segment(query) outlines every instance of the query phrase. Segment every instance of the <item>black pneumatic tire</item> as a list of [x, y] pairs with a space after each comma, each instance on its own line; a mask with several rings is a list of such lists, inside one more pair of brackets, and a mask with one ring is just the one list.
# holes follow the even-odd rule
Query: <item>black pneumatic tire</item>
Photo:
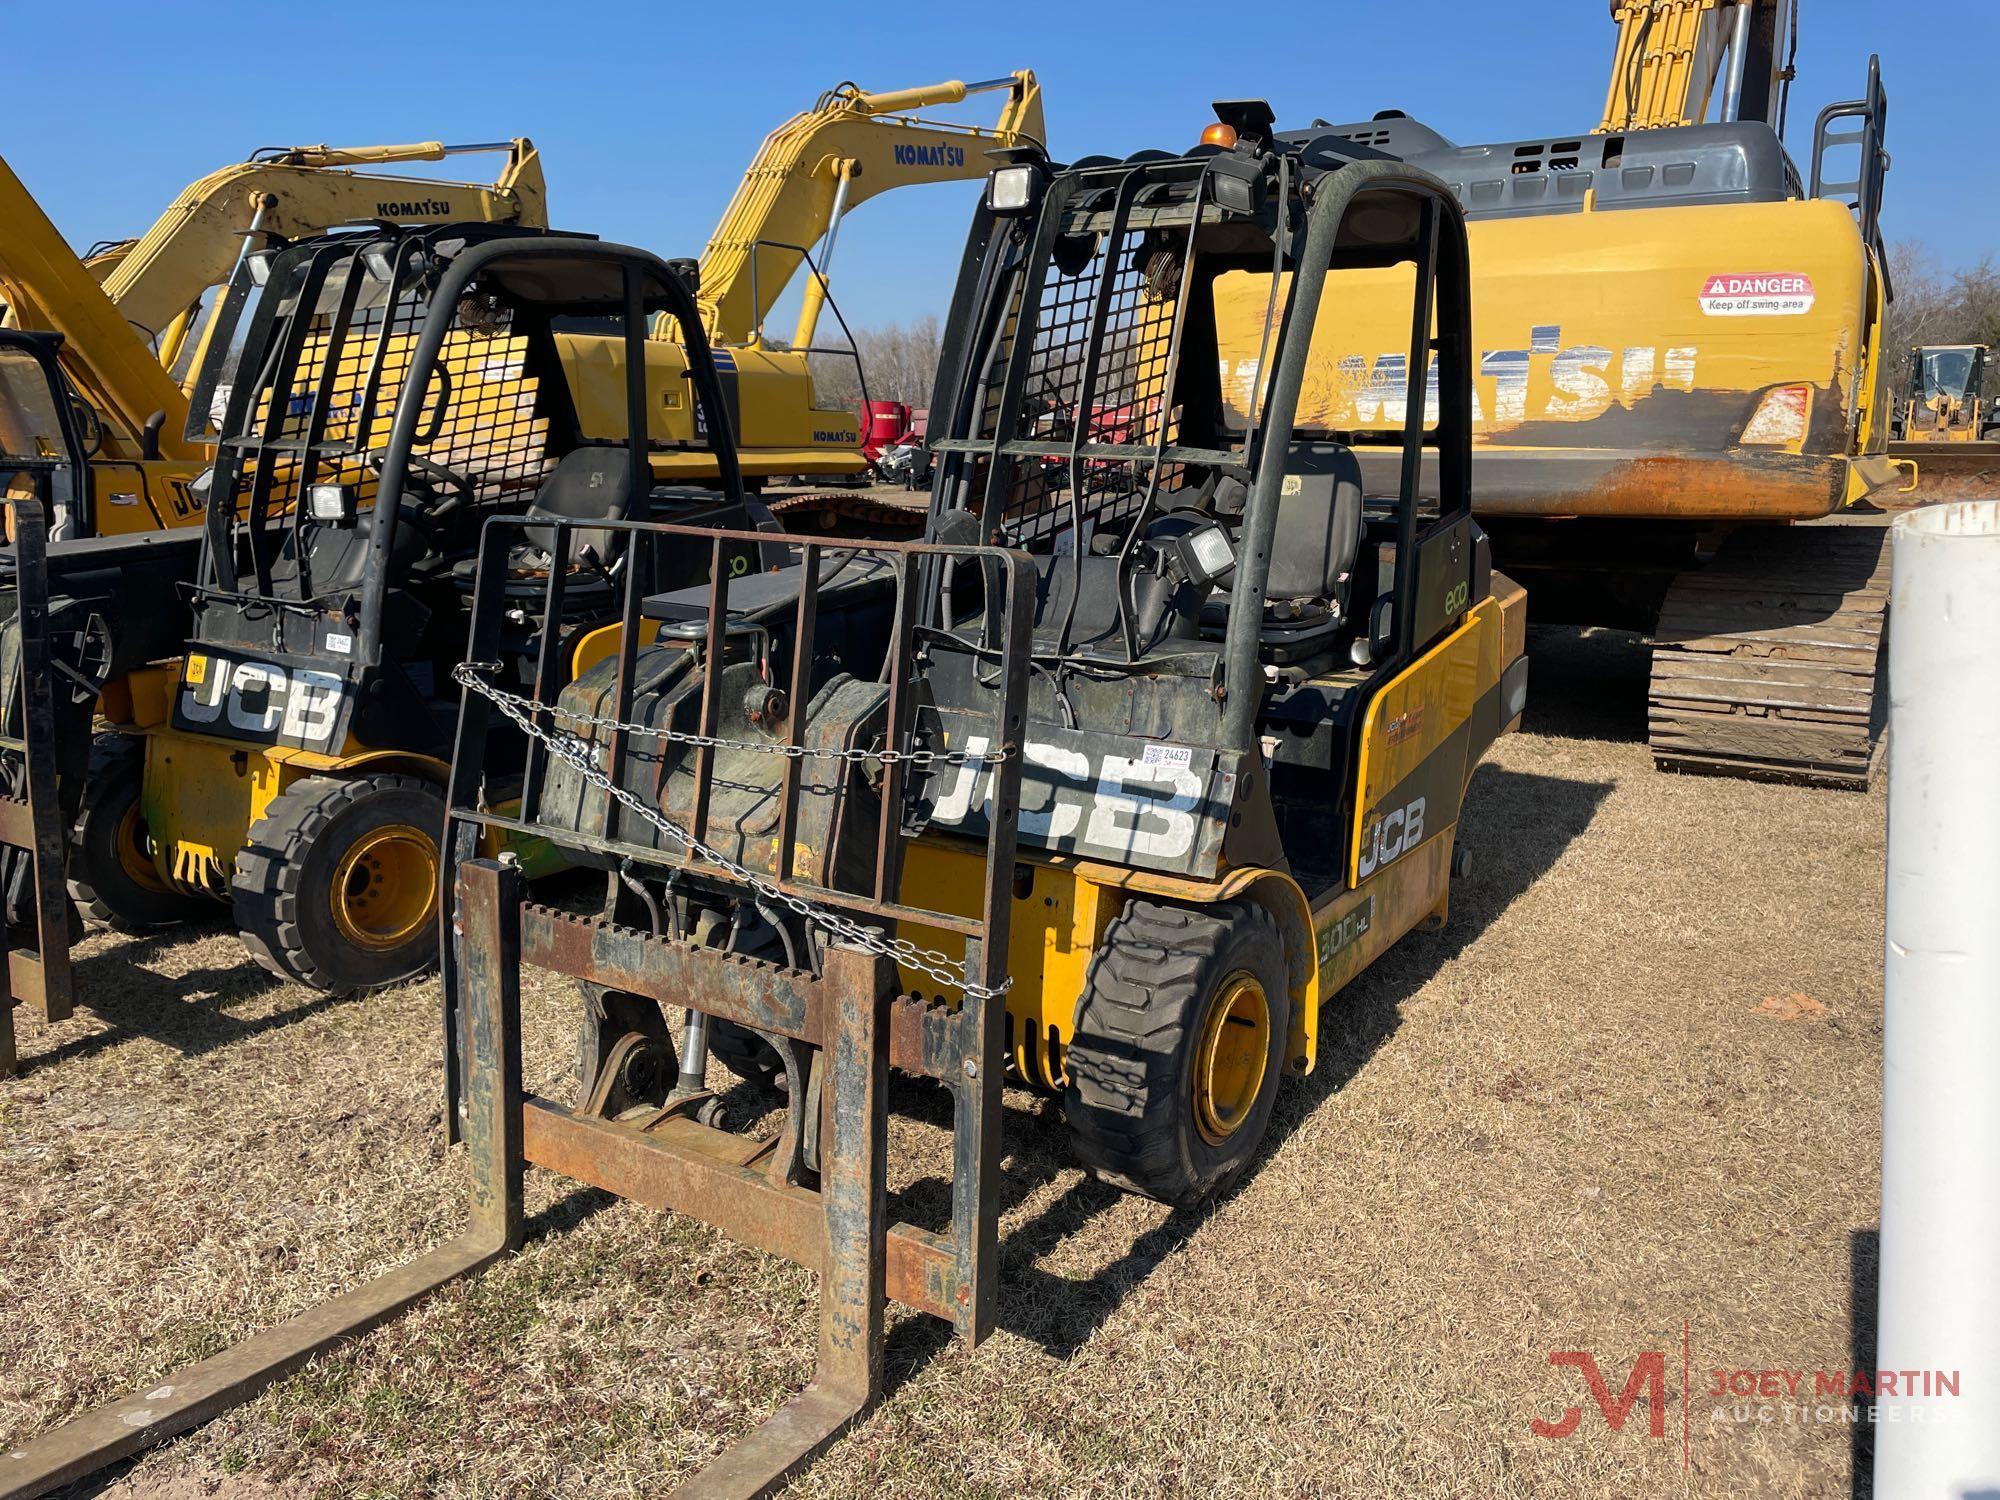
[[437, 880], [445, 804], [437, 787], [409, 775], [377, 773], [345, 777], [306, 777], [282, 792], [254, 826], [236, 860], [231, 887], [236, 921], [246, 948], [268, 970], [321, 991], [343, 993], [379, 987], [424, 972], [437, 963]]
[[147, 746], [142, 738], [106, 733], [94, 739], [79, 811], [70, 833], [68, 890], [81, 915], [89, 922], [129, 930], [157, 928], [216, 914], [213, 902], [172, 889], [150, 867], [141, 802]]
[[[1227, 1186], [1251, 1161], [1267, 1127], [1282, 1070], [1290, 1008], [1284, 947], [1276, 920], [1254, 902], [1225, 903], [1205, 911], [1135, 900], [1111, 923], [1091, 965], [1066, 1058], [1066, 1111], [1077, 1153], [1096, 1175], [1118, 1186], [1176, 1205], [1194, 1204]], [[1229, 1019], [1246, 1009], [1254, 1016], [1260, 990], [1265, 1029], [1261, 1071], [1251, 1080], [1257, 1048], [1238, 1047], [1240, 1090], [1220, 1140], [1203, 1127], [1214, 1098], [1198, 1102], [1198, 1076], [1214, 1009], [1218, 1039], [1238, 1034], [1220, 1028], [1255, 1023]]]

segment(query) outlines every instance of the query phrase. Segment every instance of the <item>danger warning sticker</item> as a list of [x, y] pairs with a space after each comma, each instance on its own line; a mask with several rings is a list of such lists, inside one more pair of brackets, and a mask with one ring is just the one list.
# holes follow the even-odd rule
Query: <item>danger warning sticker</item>
[[1755, 274], [1717, 274], [1709, 277], [1700, 295], [1701, 308], [1708, 316], [1797, 316], [1809, 312], [1814, 305], [1815, 291], [1811, 277], [1795, 273], [1759, 273]]

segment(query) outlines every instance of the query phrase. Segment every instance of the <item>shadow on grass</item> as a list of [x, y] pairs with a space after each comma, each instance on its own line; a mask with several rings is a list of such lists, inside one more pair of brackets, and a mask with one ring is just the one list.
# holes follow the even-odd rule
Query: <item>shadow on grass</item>
[[[1850, 1339], [1848, 1368], [1852, 1371], [1874, 1371], [1878, 1366], [1878, 1290], [1880, 1255], [1879, 1229], [1855, 1230], [1850, 1236]], [[1873, 1500], [1874, 1425], [1868, 1420], [1870, 1402], [1864, 1398], [1851, 1401], [1851, 1490], [1856, 1500]]]
[[[1400, 1026], [1403, 1006], [1543, 875], [1590, 825], [1612, 784], [1511, 771], [1486, 763], [1474, 775], [1458, 837], [1474, 853], [1474, 873], [1454, 885], [1450, 919], [1438, 933], [1409, 935], [1323, 1006], [1318, 1062], [1313, 1074], [1282, 1088], [1258, 1161], [1279, 1147], [1321, 1104], [1351, 1080]], [[1118, 1259], [1083, 1281], [1052, 1274], [1038, 1264], [1068, 1238], [1121, 1200], [1122, 1192], [1086, 1177], [1000, 1241], [999, 1325], [1062, 1359], [1076, 1353], [1130, 1295], [1259, 1169], [1254, 1162], [1243, 1179], [1206, 1205], [1175, 1211], [1139, 1237]], [[1002, 1213], [1025, 1200], [1073, 1164], [1062, 1109], [1054, 1099], [1021, 1109], [1010, 1094], [1003, 1135]], [[952, 1330], [931, 1318], [900, 1323], [889, 1339], [886, 1374], [892, 1391], [952, 1340]], [[923, 1223], [949, 1212], [949, 1185], [932, 1177], [899, 1194], [890, 1214]], [[940, 1088], [898, 1088], [898, 1111], [949, 1125], [949, 1096]]]
[[1640, 744], [1647, 741], [1651, 651], [1643, 637], [1621, 630], [1534, 625], [1529, 629], [1530, 690], [1522, 728], [1527, 733], [1563, 738]]
[[246, 1019], [233, 1013], [236, 1008], [267, 994], [282, 982], [243, 952], [238, 963], [200, 967], [171, 976], [145, 968], [147, 960], [195, 940], [233, 936], [225, 922], [124, 938], [115, 946], [79, 959], [74, 970], [78, 1008], [106, 1024], [110, 1029], [65, 1040], [46, 1052], [21, 1058], [19, 1077], [74, 1059], [96, 1055], [140, 1037], [154, 1041], [196, 1058], [249, 1037], [293, 1025], [359, 996], [314, 994], [283, 1010]]

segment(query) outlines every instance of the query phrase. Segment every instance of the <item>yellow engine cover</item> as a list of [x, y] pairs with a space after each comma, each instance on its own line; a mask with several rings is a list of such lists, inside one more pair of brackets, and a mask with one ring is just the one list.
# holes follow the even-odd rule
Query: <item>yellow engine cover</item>
[[[1801, 519], [1830, 513], [1894, 474], [1881, 454], [1879, 330], [1882, 294], [1852, 214], [1838, 203], [1811, 200], [1558, 214], [1474, 221], [1469, 227], [1473, 289], [1475, 510], [1482, 515]], [[1336, 271], [1317, 323], [1297, 425], [1334, 431], [1398, 428], [1404, 419], [1413, 271]], [[1241, 422], [1257, 387], [1270, 276], [1231, 272], [1216, 286], [1226, 401]]]

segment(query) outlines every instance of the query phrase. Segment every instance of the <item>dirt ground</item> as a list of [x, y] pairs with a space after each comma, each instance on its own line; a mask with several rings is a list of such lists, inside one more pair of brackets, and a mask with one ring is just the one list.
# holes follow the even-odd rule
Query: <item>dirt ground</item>
[[[1882, 798], [1656, 775], [1642, 744], [1644, 652], [1619, 636], [1540, 638], [1531, 719], [1477, 774], [1462, 835], [1477, 860], [1441, 933], [1409, 937], [1330, 1005], [1317, 1076], [1287, 1085], [1264, 1158], [1225, 1202], [1180, 1214], [1097, 1187], [1071, 1165], [1059, 1112], [1026, 1094], [1008, 1096], [1001, 1331], [970, 1355], [915, 1315], [893, 1323], [888, 1399], [798, 1482], [798, 1495], [1823, 1496], [1846, 1493], [1866, 1435], [1847, 1409], [1710, 1399], [1714, 1370], [1841, 1371], [1870, 1363], [1880, 1044]], [[189, 942], [92, 938], [79, 977], [95, 1013], [51, 1030], [22, 1017], [23, 1074], [0, 1086], [0, 1445], [163, 1374], [448, 1237], [461, 1214], [458, 1168], [439, 1147], [437, 986], [336, 1003], [269, 981], [221, 931]], [[588, 1496], [662, 1492], [788, 1397], [810, 1372], [814, 1278], [691, 1225], [532, 1173], [526, 1250], [108, 1481], [116, 1496]], [[567, 992], [547, 980], [528, 990], [529, 1081], [567, 1098], [572, 1017]], [[1661, 1437], [1642, 1399], [1614, 1433], [1563, 1351], [1593, 1353], [1613, 1402], [1646, 1350], [1663, 1356]], [[918, 1099], [893, 1136], [902, 1183], [931, 1171], [942, 1139]], [[1573, 1405], [1581, 1419], [1567, 1438], [1534, 1435]]]

